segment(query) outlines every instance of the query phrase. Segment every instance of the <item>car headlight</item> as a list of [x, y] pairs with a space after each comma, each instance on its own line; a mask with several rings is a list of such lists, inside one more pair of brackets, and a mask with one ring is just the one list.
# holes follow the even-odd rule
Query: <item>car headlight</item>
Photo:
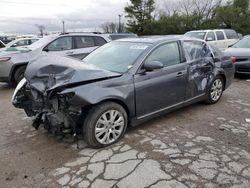
[[11, 101], [12, 99], [12, 104], [14, 101], [15, 97], [17, 93], [27, 82], [27, 81], [24, 77], [18, 84], [14, 92]]

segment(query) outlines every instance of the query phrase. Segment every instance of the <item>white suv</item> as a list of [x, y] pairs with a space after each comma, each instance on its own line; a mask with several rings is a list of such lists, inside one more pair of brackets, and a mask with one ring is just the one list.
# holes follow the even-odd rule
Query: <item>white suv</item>
[[214, 30], [202, 30], [190, 31], [184, 34], [186, 36], [200, 39], [204, 40], [213, 45], [221, 49], [223, 49], [227, 48], [235, 43], [239, 40], [239, 37], [235, 30], [229, 29], [216, 29]]

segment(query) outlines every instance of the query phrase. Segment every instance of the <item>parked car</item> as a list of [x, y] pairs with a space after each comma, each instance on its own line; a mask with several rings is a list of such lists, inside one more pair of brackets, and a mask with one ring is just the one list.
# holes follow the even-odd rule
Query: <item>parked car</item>
[[235, 63], [236, 69], [236, 74], [245, 74], [250, 75], [250, 35], [246, 36], [242, 39], [230, 47], [231, 48], [226, 49], [226, 53], [227, 52], [231, 54], [231, 56], [235, 57], [236, 65]]
[[206, 42], [194, 39], [167, 37], [169, 38], [145, 38], [123, 39], [106, 44], [87, 56], [84, 62], [64, 57], [48, 56], [43, 56], [28, 65], [25, 73], [25, 77], [18, 85], [13, 96], [12, 101], [15, 107], [24, 109], [28, 116], [35, 116], [33, 125], [37, 130], [40, 124], [44, 124], [45, 128], [54, 133], [67, 133], [78, 134], [83, 133], [85, 141], [91, 146], [95, 148], [105, 147], [118, 141], [124, 134], [128, 125], [134, 126], [147, 120], [178, 108], [203, 100], [209, 104], [213, 104], [219, 101], [223, 92], [231, 83], [235, 70], [230, 57], [215, 48], [211, 48]]
[[0, 40], [0, 48], [5, 48], [5, 44]]
[[9, 36], [5, 35], [7, 36], [0, 36], [0, 40], [5, 44], [6, 44], [16, 39], [15, 36]]
[[76, 58], [82, 59], [83, 58], [97, 48], [110, 41], [106, 36], [98, 34], [86, 33], [68, 33], [62, 34], [52, 35], [45, 37], [25, 48], [19, 47], [21, 48], [15, 48], [15, 50], [6, 50], [0, 53], [0, 81], [9, 82], [9, 83], [13, 82], [18, 83], [23, 77], [27, 64], [35, 59], [40, 55], [45, 53], [46, 54], [54, 54], [64, 56], [70, 56]]
[[17, 39], [6, 44], [6, 48], [14, 47], [18, 47], [22, 46], [23, 47], [28, 46], [39, 40], [39, 38], [19, 38], [21, 39]]
[[185, 36], [192, 37], [204, 40], [220, 49], [225, 49], [229, 47], [231, 45], [235, 43], [239, 40], [239, 36], [234, 30], [230, 29], [217, 29], [213, 30], [204, 30], [190, 31], [184, 34]]

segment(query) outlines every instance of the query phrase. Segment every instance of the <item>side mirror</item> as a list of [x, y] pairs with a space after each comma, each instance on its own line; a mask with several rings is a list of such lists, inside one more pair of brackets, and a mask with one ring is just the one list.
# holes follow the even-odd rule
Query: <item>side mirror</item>
[[158, 61], [147, 61], [149, 62], [145, 62], [144, 67], [145, 70], [149, 72], [150, 72], [157, 69], [161, 69], [165, 66], [160, 62]]
[[213, 41], [213, 38], [212, 37], [208, 37], [207, 36], [206, 41]]
[[49, 52], [48, 46], [47, 48], [46, 46], [43, 50], [43, 51], [48, 52]]

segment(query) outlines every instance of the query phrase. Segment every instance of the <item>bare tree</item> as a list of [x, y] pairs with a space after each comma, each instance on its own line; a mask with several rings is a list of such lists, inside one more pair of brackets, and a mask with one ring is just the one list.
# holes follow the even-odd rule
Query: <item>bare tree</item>
[[104, 23], [100, 26], [102, 29], [104, 33], [110, 33], [109, 27], [109, 23], [107, 22]]
[[41, 36], [43, 37], [45, 30], [45, 26], [37, 24], [36, 23], [36, 27], [37, 27], [39, 31]]
[[118, 24], [111, 22], [109, 25], [110, 31], [111, 33], [115, 33], [118, 32], [118, 28], [119, 28]]
[[[119, 23], [111, 22], [106, 22], [104, 23], [100, 26], [102, 29], [104, 33], [117, 33], [119, 30]], [[124, 32], [126, 31], [125, 26], [124, 22], [123, 24], [122, 22], [120, 25], [120, 32]]]
[[163, 11], [167, 14], [169, 14], [177, 12], [183, 15], [187, 15], [188, 16], [196, 14], [198, 16], [202, 16], [206, 19], [210, 18], [211, 17], [213, 12], [223, 1], [224, 0], [178, 0], [174, 3], [171, 3], [173, 2], [169, 0], [165, 0], [164, 3], [164, 5], [162, 11]]

